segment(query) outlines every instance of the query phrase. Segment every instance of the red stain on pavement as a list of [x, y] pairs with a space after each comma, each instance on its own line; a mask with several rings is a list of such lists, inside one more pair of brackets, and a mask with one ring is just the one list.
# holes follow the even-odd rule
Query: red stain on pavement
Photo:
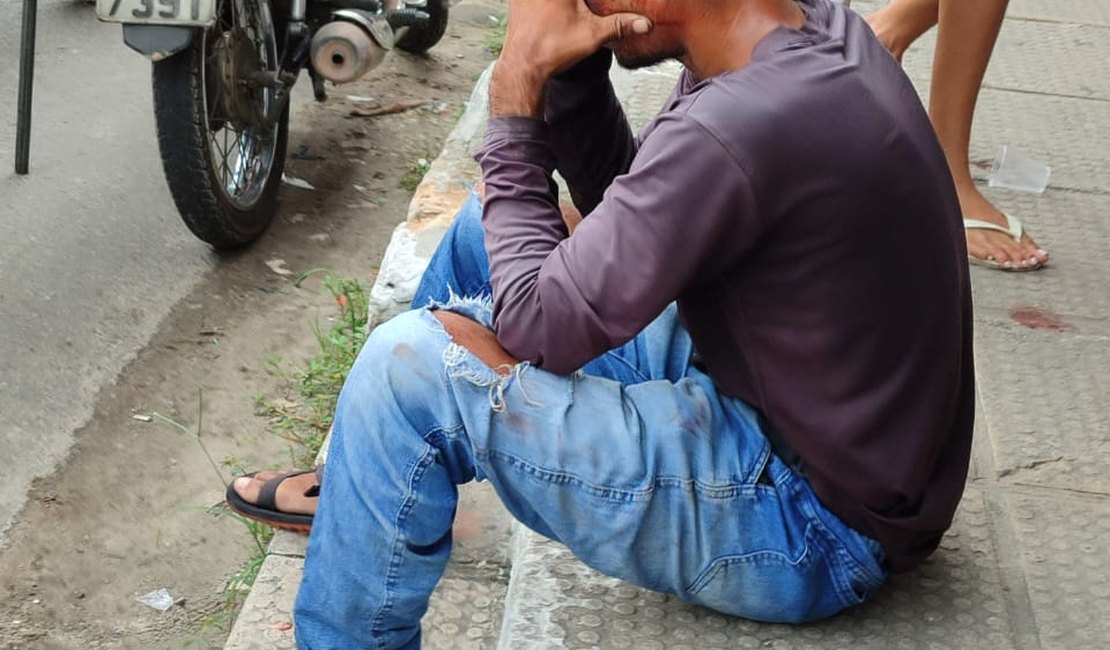
[[1070, 325], [1054, 312], [1046, 308], [1035, 306], [1018, 306], [1011, 309], [1011, 318], [1017, 323], [1030, 329], [1041, 330], [1061, 331], [1070, 329]]

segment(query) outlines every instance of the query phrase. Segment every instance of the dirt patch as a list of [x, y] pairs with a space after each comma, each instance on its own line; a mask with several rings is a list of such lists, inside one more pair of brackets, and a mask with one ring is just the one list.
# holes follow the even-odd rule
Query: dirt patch
[[[241, 523], [207, 514], [205, 508], [222, 501], [223, 487], [195, 439], [163, 423], [132, 417], [157, 412], [194, 427], [198, 418], [198, 392], [204, 391], [202, 437], [216, 460], [234, 459], [247, 467], [282, 465], [290, 458], [286, 443], [267, 431], [267, 420], [254, 414], [253, 396], [275, 393], [281, 381], [267, 371], [267, 359], [279, 354], [287, 365], [301, 363], [316, 351], [310, 324], [333, 315], [332, 297], [321, 291], [318, 277], [294, 288], [291, 275], [317, 266], [370, 283], [393, 228], [405, 217], [411, 192], [401, 186], [421, 158], [432, 159], [461, 111], [475, 79], [492, 58], [485, 48], [492, 15], [503, 13], [498, 4], [460, 4], [444, 41], [425, 58], [397, 53], [367, 80], [330, 90], [329, 103], [309, 105], [294, 114], [287, 174], [311, 183], [315, 191], [285, 186], [277, 223], [251, 250], [230, 256], [173, 311], [145, 351], [99, 397], [93, 418], [78, 434], [69, 459], [56, 474], [37, 482], [0, 555], [0, 648], [176, 648], [221, 646], [231, 617], [221, 593], [226, 582], [251, 555], [253, 542]], [[136, 597], [164, 586], [179, 602], [163, 614], [136, 602]], [[427, 103], [402, 112], [352, 118], [354, 108], [419, 101]]]

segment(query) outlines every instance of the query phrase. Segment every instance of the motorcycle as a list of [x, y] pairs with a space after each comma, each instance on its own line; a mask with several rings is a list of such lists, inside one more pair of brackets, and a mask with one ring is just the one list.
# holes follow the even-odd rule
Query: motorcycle
[[317, 101], [326, 100], [325, 80], [341, 84], [358, 79], [379, 65], [392, 48], [418, 53], [426, 52], [442, 38], [448, 21], [448, 0], [96, 0], [96, 13], [102, 21], [122, 23], [125, 45], [151, 59], [155, 122], [164, 171], [173, 199], [188, 229], [218, 250], [242, 247], [259, 238], [272, 221], [284, 166], [288, 138], [290, 94], [303, 69], [307, 69]]

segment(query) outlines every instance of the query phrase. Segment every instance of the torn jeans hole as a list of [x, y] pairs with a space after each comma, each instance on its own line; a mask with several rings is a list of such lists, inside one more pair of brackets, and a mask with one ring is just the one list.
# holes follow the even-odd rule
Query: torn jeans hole
[[[532, 367], [529, 362], [522, 362], [510, 367], [490, 368], [464, 347], [450, 340], [443, 352], [443, 362], [449, 378], [464, 380], [478, 387], [488, 388], [488, 398], [490, 409], [497, 413], [505, 412], [506, 406], [505, 393], [511, 382], [515, 381], [526, 404], [535, 407], [542, 406], [529, 396], [524, 385], [523, 374]], [[470, 318], [488, 328], [492, 328], [492, 301], [485, 297], [461, 297], [451, 292], [449, 299], [445, 302], [432, 301], [427, 307], [429, 313], [438, 310], [450, 311]], [[503, 376], [498, 370], [508, 370]]]
[[430, 311], [441, 310], [454, 312], [467, 317], [481, 324], [487, 328], [492, 329], [493, 325], [493, 306], [492, 299], [484, 296], [474, 297], [462, 297], [449, 288], [449, 298], [445, 301], [430, 300], [424, 307]]

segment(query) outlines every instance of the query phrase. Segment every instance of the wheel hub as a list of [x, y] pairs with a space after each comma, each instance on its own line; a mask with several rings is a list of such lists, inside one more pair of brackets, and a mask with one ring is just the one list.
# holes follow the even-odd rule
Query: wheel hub
[[260, 129], [265, 126], [265, 112], [262, 87], [252, 80], [262, 70], [261, 61], [257, 47], [245, 30], [239, 26], [221, 34], [214, 44], [210, 64], [210, 76], [215, 82], [215, 101], [219, 115], [238, 125], [255, 127]]

